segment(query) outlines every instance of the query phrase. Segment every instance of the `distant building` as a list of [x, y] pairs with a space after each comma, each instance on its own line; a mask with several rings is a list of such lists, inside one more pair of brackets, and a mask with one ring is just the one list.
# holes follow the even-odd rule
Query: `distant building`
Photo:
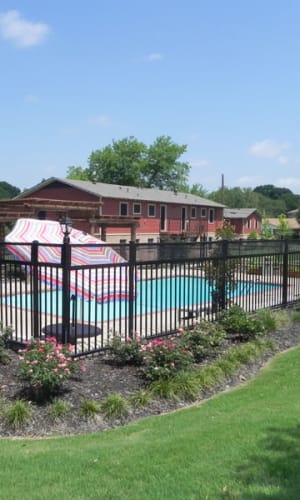
[[[300, 226], [296, 219], [288, 216], [286, 220], [288, 225], [288, 227], [291, 233], [291, 237], [297, 237], [297, 239], [300, 235]], [[268, 218], [267, 221], [275, 237], [278, 235], [280, 224], [279, 218]]]
[[89, 218], [83, 212], [76, 215], [76, 227], [96, 235], [103, 239], [113, 243], [125, 243], [133, 239], [143, 242], [155, 242], [167, 239], [203, 240], [214, 239], [216, 228], [222, 228], [224, 205], [187, 193], [109, 184], [87, 181], [55, 178], [51, 178], [17, 196], [17, 199], [24, 199], [28, 198], [41, 199], [40, 216], [46, 219], [57, 219], [59, 214], [43, 210], [43, 200], [62, 200], [72, 202], [100, 202], [97, 214]]
[[262, 219], [258, 211], [254, 208], [244, 208], [238, 209], [224, 208], [224, 220], [228, 220], [235, 230], [235, 234], [237, 238], [245, 239], [249, 237], [249, 235], [254, 233], [261, 234]]

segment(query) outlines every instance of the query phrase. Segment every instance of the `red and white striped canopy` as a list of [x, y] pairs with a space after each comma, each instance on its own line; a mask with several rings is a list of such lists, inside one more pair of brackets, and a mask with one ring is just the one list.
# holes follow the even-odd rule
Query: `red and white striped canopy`
[[[77, 266], [70, 273], [70, 293], [89, 299], [95, 299], [100, 302], [128, 298], [127, 281], [127, 266], [118, 265], [127, 262], [119, 254], [101, 240], [79, 230], [72, 228], [69, 236], [71, 248], [71, 267]], [[13, 229], [5, 238], [7, 250], [11, 253], [20, 261], [26, 263], [31, 263], [31, 245], [34, 240], [42, 244], [38, 246], [38, 262], [42, 264], [61, 264], [61, 252], [64, 235], [59, 222], [22, 218], [17, 221]], [[46, 265], [39, 265], [39, 278], [50, 286], [61, 287], [62, 283], [62, 269], [58, 267], [57, 272], [53, 273], [53, 268]], [[96, 270], [93, 266], [107, 266]]]

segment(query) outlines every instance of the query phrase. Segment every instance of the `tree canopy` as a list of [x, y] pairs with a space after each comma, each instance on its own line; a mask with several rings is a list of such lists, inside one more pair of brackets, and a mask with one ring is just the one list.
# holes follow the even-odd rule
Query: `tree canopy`
[[277, 188], [271, 185], [267, 185], [265, 186], [259, 186], [254, 189], [237, 187], [220, 189], [211, 193], [208, 197], [213, 200], [232, 208], [256, 208], [261, 214], [265, 214], [269, 217], [277, 217], [281, 214], [286, 213], [290, 210], [300, 207], [300, 196], [293, 194], [288, 188]]
[[114, 141], [109, 145], [101, 149], [93, 151], [89, 157], [88, 162], [88, 167], [84, 169], [80, 167], [68, 167], [67, 178], [85, 180], [90, 180], [106, 183], [172, 190], [188, 190], [188, 176], [190, 168], [189, 163], [178, 161], [186, 149], [186, 145], [179, 145], [172, 141], [171, 137], [164, 136], [160, 136], [148, 147], [142, 142], [133, 137], [124, 138], [118, 141]]
[[12, 185], [4, 181], [0, 182], [0, 199], [10, 199], [15, 197], [19, 195], [21, 191], [19, 188]]

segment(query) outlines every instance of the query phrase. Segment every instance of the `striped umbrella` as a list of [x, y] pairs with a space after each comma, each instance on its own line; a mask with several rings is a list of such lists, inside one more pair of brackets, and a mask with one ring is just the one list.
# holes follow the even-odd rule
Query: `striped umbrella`
[[[118, 253], [98, 239], [73, 227], [70, 234], [71, 261], [70, 282], [70, 294], [75, 294], [89, 300], [95, 299], [99, 302], [114, 300], [128, 299], [128, 267], [120, 265], [126, 262]], [[64, 236], [59, 222], [33, 219], [21, 218], [16, 223], [13, 229], [5, 238], [7, 248], [19, 261], [31, 264], [31, 245], [33, 241], [38, 241], [38, 262], [43, 265], [38, 265], [39, 278], [49, 286], [61, 288], [62, 284], [62, 268], [57, 266], [57, 272], [53, 272], [53, 267], [46, 264], [61, 264], [61, 257], [62, 243]]]

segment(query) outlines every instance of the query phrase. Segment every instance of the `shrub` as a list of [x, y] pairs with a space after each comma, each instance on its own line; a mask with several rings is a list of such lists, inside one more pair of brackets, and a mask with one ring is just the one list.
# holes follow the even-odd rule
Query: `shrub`
[[140, 366], [143, 362], [143, 354], [141, 350], [141, 344], [140, 340], [136, 337], [135, 339], [127, 339], [127, 341], [122, 341], [121, 337], [115, 336], [111, 341], [109, 345], [108, 349], [112, 357], [114, 362], [120, 365], [131, 364], [131, 365]]
[[80, 415], [86, 418], [95, 418], [95, 417], [100, 411], [100, 404], [95, 401], [86, 399], [85, 399], [81, 401], [80, 405], [80, 409], [79, 411]]
[[25, 401], [21, 400], [16, 400], [7, 407], [4, 411], [4, 419], [7, 425], [11, 426], [15, 430], [20, 428], [27, 424], [31, 420], [32, 411], [29, 403]]
[[270, 332], [275, 330], [277, 326], [276, 315], [273, 310], [267, 309], [261, 309], [256, 312], [256, 317], [263, 325], [266, 332]]
[[0, 363], [3, 364], [8, 364], [10, 360], [10, 358], [7, 352], [8, 342], [9, 339], [11, 335], [11, 329], [9, 328], [2, 329], [2, 325], [0, 325]]
[[225, 331], [220, 324], [204, 321], [202, 321], [192, 329], [184, 331], [181, 335], [180, 342], [184, 349], [191, 352], [196, 362], [200, 362], [209, 355], [216, 355], [218, 351], [218, 347], [222, 345], [226, 335]]
[[225, 331], [229, 334], [239, 338], [242, 341], [247, 341], [256, 337], [257, 336], [262, 334], [265, 330], [263, 323], [258, 318], [252, 317], [245, 312], [240, 306], [234, 305], [227, 310], [223, 311], [220, 322]]
[[70, 405], [66, 402], [62, 400], [56, 399], [49, 405], [48, 410], [48, 414], [52, 420], [56, 421], [57, 420], [61, 419], [67, 415], [70, 411]]
[[47, 338], [46, 341], [33, 339], [25, 348], [19, 351], [21, 360], [19, 374], [20, 379], [28, 383], [33, 396], [37, 399], [45, 399], [51, 396], [59, 390], [65, 380], [70, 378], [79, 367], [84, 371], [86, 368], [71, 356], [75, 348], [71, 345], [65, 345], [58, 343], [55, 338]]
[[121, 395], [116, 393], [112, 393], [102, 402], [101, 406], [101, 410], [104, 414], [105, 418], [109, 419], [114, 418], [121, 419], [127, 416], [129, 411], [129, 407], [128, 403], [125, 398]]
[[172, 378], [163, 378], [155, 380], [151, 383], [150, 387], [151, 393], [155, 396], [163, 399], [167, 399], [177, 401], [178, 399], [178, 394], [176, 393], [177, 387], [176, 389], [176, 385], [174, 382], [174, 377]]
[[201, 368], [196, 372], [195, 376], [199, 389], [200, 390], [204, 390], [211, 389], [219, 383], [224, 380], [225, 376], [224, 372], [220, 367], [215, 364], [211, 364], [213, 365], [208, 365]]
[[144, 365], [142, 368], [142, 372], [145, 378], [150, 381], [161, 379], [167, 379], [172, 377], [180, 371], [190, 368], [193, 361], [192, 353], [184, 348], [179, 341], [168, 339], [160, 340], [162, 339], [155, 339], [141, 346], [141, 350], [143, 353], [144, 361]]
[[177, 374], [174, 378], [173, 389], [175, 394], [180, 398], [187, 401], [195, 401], [199, 394], [199, 386], [197, 380], [192, 371], [188, 371], [186, 372], [181, 372]]
[[141, 408], [145, 407], [150, 403], [151, 399], [151, 392], [147, 390], [141, 389], [131, 394], [129, 400], [130, 398], [130, 402], [134, 407], [138, 407]]
[[0, 396], [0, 417], [3, 416], [7, 402], [6, 402], [5, 398]]

